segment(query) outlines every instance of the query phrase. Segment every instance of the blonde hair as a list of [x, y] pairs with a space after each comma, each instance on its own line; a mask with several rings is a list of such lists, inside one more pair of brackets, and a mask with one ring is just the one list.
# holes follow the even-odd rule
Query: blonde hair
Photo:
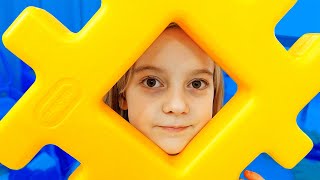
[[[134, 64], [120, 79], [112, 88], [106, 95], [104, 100], [107, 105], [108, 105], [116, 112], [121, 116], [128, 121], [128, 111], [126, 110], [122, 110], [120, 106], [124, 102], [125, 98], [125, 91], [132, 75], [132, 70], [134, 66]], [[223, 85], [224, 87], [222, 72], [221, 68], [215, 63], [214, 64], [213, 82], [214, 84], [214, 92], [213, 109], [212, 108], [213, 117], [222, 107], [223, 103], [224, 89]], [[175, 23], [170, 23], [166, 29], [174, 27], [180, 27]]]

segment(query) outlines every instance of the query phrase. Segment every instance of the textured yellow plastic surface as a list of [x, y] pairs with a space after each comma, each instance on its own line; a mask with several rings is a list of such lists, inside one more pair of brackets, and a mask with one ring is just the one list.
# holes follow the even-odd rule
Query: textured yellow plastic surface
[[[36, 73], [36, 81], [0, 123], [0, 162], [10, 168], [17, 169], [25, 166], [45, 144], [56, 144], [81, 162], [81, 166], [71, 175], [70, 179], [181, 179], [185, 180], [198, 179], [238, 179], [241, 171], [262, 152], [266, 152], [280, 164], [288, 169], [294, 166], [311, 150], [312, 142], [299, 128], [296, 123], [297, 114], [320, 90], [320, 35], [312, 34], [303, 36], [288, 53], [278, 41], [274, 34], [275, 25], [294, 4], [296, 0], [281, 0], [277, 1], [265, 0], [198, 0], [194, 1], [178, 0], [118, 0], [108, 1], [104, 0], [99, 10], [84, 28], [78, 33], [72, 33], [52, 16], [43, 10], [32, 7], [26, 9], [3, 35], [5, 46], [34, 69]], [[238, 83], [238, 91], [232, 99], [178, 156], [169, 156], [103, 103], [102, 98], [106, 93], [145, 50], [163, 31], [170, 22], [176, 22]]]

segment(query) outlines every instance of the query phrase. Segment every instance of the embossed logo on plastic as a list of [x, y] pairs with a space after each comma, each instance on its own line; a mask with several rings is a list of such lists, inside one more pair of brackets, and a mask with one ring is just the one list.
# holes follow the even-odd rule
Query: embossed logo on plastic
[[44, 126], [54, 126], [58, 124], [64, 120], [72, 111], [72, 110], [77, 103], [77, 99], [79, 99], [80, 91], [80, 90], [77, 85], [77, 82], [71, 79], [64, 79], [62, 80], [57, 82], [53, 87], [49, 89], [48, 93], [42, 98], [37, 107], [39, 107], [38, 111], [36, 112], [37, 116], [37, 120], [42, 121]]

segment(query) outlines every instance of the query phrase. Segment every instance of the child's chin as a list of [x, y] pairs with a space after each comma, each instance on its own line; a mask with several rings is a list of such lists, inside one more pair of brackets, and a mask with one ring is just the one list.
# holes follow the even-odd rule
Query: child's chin
[[170, 145], [165, 145], [161, 147], [168, 155], [173, 155], [171, 156], [179, 154], [184, 148], [186, 146], [181, 144], [179, 145], [175, 144], [174, 146]]
[[176, 150], [175, 151], [173, 150], [171, 151], [166, 151], [167, 154], [171, 156], [173, 156], [177, 155], [182, 151]]

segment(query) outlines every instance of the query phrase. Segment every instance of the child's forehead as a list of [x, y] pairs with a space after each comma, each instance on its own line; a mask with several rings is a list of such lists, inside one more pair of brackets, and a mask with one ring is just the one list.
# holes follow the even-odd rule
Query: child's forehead
[[179, 63], [186, 63], [201, 64], [212, 65], [213, 62], [209, 56], [181, 29], [177, 27], [173, 27], [175, 28], [170, 28], [164, 31], [146, 51], [142, 55], [135, 64], [159, 64], [159, 65], [168, 63], [171, 64], [179, 65]]
[[146, 72], [152, 72], [171, 75], [169, 74], [195, 74], [195, 72], [207, 72], [212, 74], [214, 70], [214, 63], [209, 58], [205, 59], [198, 59], [192, 58], [194, 59], [150, 59], [138, 60], [133, 67], [133, 73]]
[[167, 45], [186, 44], [190, 46], [192, 45], [198, 47], [198, 45], [184, 32], [181, 28], [177, 27], [171, 27], [173, 28], [169, 28], [162, 32], [159, 36], [154, 42], [151, 46], [152, 48], [152, 45], [162, 44]]

